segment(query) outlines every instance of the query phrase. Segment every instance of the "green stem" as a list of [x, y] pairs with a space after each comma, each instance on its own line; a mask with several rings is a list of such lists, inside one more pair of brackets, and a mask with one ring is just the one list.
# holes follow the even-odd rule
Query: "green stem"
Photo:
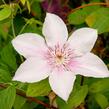
[[11, 16], [12, 20], [11, 20], [12, 32], [15, 39], [16, 36], [14, 26], [13, 15], [13, 11], [10, 3], [11, 11]]
[[3, 3], [6, 4], [5, 0], [2, 0]]
[[[28, 24], [28, 21], [27, 21], [20, 31], [19, 34], [21, 34], [24, 30]], [[42, 27], [43, 23], [37, 20], [35, 20], [35, 23], [41, 25]]]
[[83, 86], [84, 80], [84, 76], [81, 76], [81, 81], [80, 85]]
[[24, 62], [24, 60], [23, 56], [20, 55], [21, 62]]
[[[13, 11], [10, 3], [11, 11], [12, 14], [11, 15], [12, 20], [11, 21], [12, 31], [14, 39], [16, 36], [14, 25], [14, 23], [13, 18], [14, 20]], [[20, 58], [23, 63], [24, 59], [23, 58], [20, 54]]]
[[19, 33], [20, 35], [22, 33], [28, 24], [27, 22], [22, 28]]
[[42, 26], [44, 24], [40, 21], [35, 19], [35, 23], [38, 24]]
[[11, 23], [12, 27], [12, 30], [14, 38], [16, 37], [14, 26], [13, 19], [12, 17], [12, 23], [11, 21], [12, 25]]

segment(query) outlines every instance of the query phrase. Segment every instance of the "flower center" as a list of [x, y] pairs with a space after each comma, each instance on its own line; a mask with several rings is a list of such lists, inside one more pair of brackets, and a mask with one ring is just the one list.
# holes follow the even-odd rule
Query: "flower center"
[[62, 53], [58, 52], [56, 54], [56, 64], [59, 65], [64, 63], [64, 55], [63, 57]]
[[65, 44], [62, 46], [62, 47], [57, 44], [54, 48], [49, 48], [48, 52], [47, 53], [46, 57], [48, 64], [52, 66], [52, 68], [56, 68], [61, 69], [59, 68], [66, 69], [67, 69], [67, 67], [70, 61], [73, 59], [74, 55], [73, 50], [69, 48], [69, 46]]

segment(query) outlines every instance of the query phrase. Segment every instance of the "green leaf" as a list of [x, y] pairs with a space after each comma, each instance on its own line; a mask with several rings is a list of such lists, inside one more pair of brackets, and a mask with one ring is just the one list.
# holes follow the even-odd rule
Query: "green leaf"
[[23, 19], [20, 15], [16, 15], [14, 19], [14, 23], [15, 31], [16, 34], [19, 34], [21, 30], [25, 24], [25, 22], [24, 17]]
[[15, 53], [14, 55], [13, 49], [11, 45], [12, 44], [8, 44], [8, 45], [4, 47], [0, 53], [1, 59], [4, 63], [10, 67], [11, 69], [16, 70], [17, 67]]
[[72, 24], [76, 25], [84, 23], [86, 16], [86, 15], [82, 10], [78, 10], [74, 12], [68, 16], [68, 21], [71, 25]]
[[97, 29], [99, 34], [106, 32], [108, 32], [109, 30], [109, 8], [102, 8], [98, 10], [89, 15], [86, 19], [86, 22], [90, 28], [91, 27]]
[[23, 33], [31, 32], [32, 33], [36, 33], [42, 35], [41, 29], [38, 27], [37, 27], [35, 23], [33, 23], [28, 25], [27, 25], [25, 29], [24, 28]]
[[81, 86], [80, 89], [77, 90], [77, 89], [72, 92], [70, 98], [69, 98], [67, 103], [59, 98], [57, 100], [57, 104], [58, 102], [59, 109], [70, 109], [75, 108], [81, 104], [84, 100], [88, 92], [88, 88], [85, 84], [85, 86]]
[[84, 23], [87, 16], [96, 10], [97, 10], [101, 7], [99, 6], [93, 6], [89, 7], [86, 7], [82, 9], [76, 10], [78, 11], [73, 12], [68, 16], [68, 20], [70, 24], [78, 25]]
[[29, 83], [28, 88], [26, 94], [28, 96], [33, 96], [31, 97], [39, 96], [43, 96], [48, 95], [51, 90], [50, 85], [49, 87], [48, 79], [46, 79], [39, 82], [30, 84]]
[[35, 0], [33, 1], [39, 2], [43, 2], [45, 0]]
[[13, 104], [14, 109], [21, 109], [24, 104], [25, 104], [26, 100], [24, 97], [17, 95], [15, 99], [14, 106]]
[[0, 10], [0, 21], [1, 21], [7, 18], [11, 15], [11, 8], [9, 6], [5, 6], [4, 8]]
[[107, 106], [108, 108], [109, 102], [108, 104], [108, 99], [102, 94], [96, 94], [95, 97], [95, 99], [99, 105], [102, 109], [106, 109]]
[[23, 5], [25, 5], [26, 1], [27, 0], [20, 0]]
[[11, 81], [11, 77], [10, 72], [5, 69], [5, 70], [0, 68], [0, 83], [4, 83], [9, 82]]
[[[37, 104], [33, 102], [26, 102], [22, 107], [21, 109], [36, 109], [34, 108], [39, 104]], [[39, 108], [35, 108], [37, 109], [39, 109]]]
[[31, 2], [27, 1], [27, 7], [30, 14], [31, 8], [30, 7], [30, 3]]
[[89, 87], [89, 92], [94, 93], [103, 92], [108, 91], [109, 87], [109, 78], [105, 79], [104, 79], [94, 83]]
[[34, 15], [34, 16], [42, 18], [41, 17], [41, 7], [39, 2], [37, 2], [37, 0], [33, 2], [31, 6], [31, 10]]
[[99, 2], [101, 1], [99, 0], [91, 0], [91, 4], [92, 3], [96, 2], [94, 3]]
[[2, 23], [4, 22], [0, 23], [0, 27], [1, 29], [0, 30], [0, 34], [3, 38], [5, 41], [7, 38], [7, 37], [9, 30], [11, 22], [10, 21], [6, 21], [8, 22]]
[[1, 91], [0, 92], [0, 109], [11, 109], [14, 103], [15, 98], [16, 94], [16, 92], [15, 87], [11, 86], [9, 87], [8, 88]]

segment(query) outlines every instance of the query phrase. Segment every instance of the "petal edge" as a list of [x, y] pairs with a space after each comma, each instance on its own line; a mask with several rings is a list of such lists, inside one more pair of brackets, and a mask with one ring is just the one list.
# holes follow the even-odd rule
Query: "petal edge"
[[71, 36], [69, 37], [68, 42], [70, 44], [71, 48], [74, 48], [75, 50], [80, 52], [83, 53], [83, 54], [91, 51], [96, 41], [98, 36], [97, 35], [97, 30], [96, 29], [88, 28], [84, 27], [84, 28], [77, 29], [77, 30], [73, 32]]
[[35, 57], [31, 58], [28, 58], [25, 62], [20, 65], [20, 66], [17, 70], [13, 79], [14, 80], [20, 81], [23, 82], [28, 82], [32, 83], [33, 82], [37, 82], [44, 79], [48, 77], [51, 71], [51, 68], [48, 66], [47, 65], [46, 61], [45, 61], [41, 59], [40, 60], [38, 56], [37, 58]]
[[[50, 74], [49, 81], [51, 87], [54, 92], [60, 97], [64, 100], [67, 101], [71, 92], [73, 88], [74, 82], [76, 78], [75, 74], [74, 76], [72, 72], [65, 71], [67, 72], [53, 72]], [[63, 74], [58, 74], [61, 73]]]
[[61, 18], [56, 15], [51, 13], [47, 13], [46, 16], [43, 26], [42, 33], [43, 31], [43, 35], [44, 35], [47, 42], [48, 46], [53, 46], [57, 44], [57, 43], [61, 44], [61, 45], [65, 43], [68, 37], [68, 33], [67, 28], [65, 24], [62, 20]]

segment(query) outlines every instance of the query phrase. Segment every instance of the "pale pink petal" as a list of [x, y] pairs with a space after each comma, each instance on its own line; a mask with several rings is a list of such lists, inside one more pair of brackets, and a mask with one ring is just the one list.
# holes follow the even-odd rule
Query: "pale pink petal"
[[68, 33], [67, 28], [65, 24], [62, 20], [61, 18], [54, 14], [48, 13], [47, 13], [43, 27], [43, 30], [42, 30], [48, 45], [49, 46], [53, 46], [57, 44], [57, 43], [60, 44], [60, 45], [65, 43], [68, 37]]
[[77, 74], [78, 74], [90, 77], [99, 77], [97, 78], [105, 77], [109, 77], [109, 70], [108, 69], [102, 60], [97, 56], [91, 53], [87, 53], [87, 54], [80, 58], [76, 59], [77, 62], [78, 60], [78, 66], [77, 66], [74, 68], [72, 68], [72, 72], [73, 71]]
[[68, 42], [70, 46], [70, 47], [79, 52], [83, 53], [90, 52], [92, 49], [97, 39], [97, 30], [96, 29], [88, 28], [83, 28], [79, 29], [73, 32], [73, 34], [69, 37]]
[[14, 39], [13, 38], [12, 43], [17, 52], [21, 54], [22, 55], [27, 58], [30, 57], [41, 55], [41, 53], [47, 49], [46, 44], [45, 46], [45, 41], [40, 35], [32, 33], [26, 33], [19, 35]]
[[59, 71], [54, 71], [50, 74], [49, 81], [50, 85], [53, 91], [60, 97], [64, 100], [67, 101], [70, 94], [73, 88], [74, 82], [76, 77], [74, 76], [72, 72], [68, 71], [58, 72]]
[[36, 57], [32, 58], [29, 58], [22, 64], [20, 66], [17, 70], [13, 79], [14, 80], [20, 81], [23, 82], [37, 82], [48, 77], [51, 71], [51, 68], [48, 66], [46, 61], [40, 58]]

